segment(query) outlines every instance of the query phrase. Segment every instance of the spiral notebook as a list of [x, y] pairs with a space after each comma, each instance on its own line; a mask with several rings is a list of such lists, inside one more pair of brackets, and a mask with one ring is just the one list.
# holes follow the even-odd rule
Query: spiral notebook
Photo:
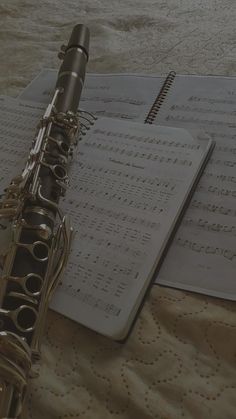
[[[155, 272], [159, 267], [167, 247], [171, 240], [175, 229], [212, 149], [212, 140], [197, 140], [184, 129], [148, 125], [135, 122], [103, 117], [89, 123], [90, 114], [80, 114], [82, 128], [78, 151], [70, 170], [70, 186], [65, 197], [59, 202], [64, 213], [70, 215], [75, 231], [75, 235], [69, 260], [65, 273], [51, 304], [52, 308], [74, 320], [98, 332], [117, 340], [122, 340], [127, 336]], [[1, 177], [1, 189], [8, 184], [13, 173], [19, 173], [19, 162], [23, 163], [44, 107], [38, 103], [0, 97]]]
[[[175, 75], [173, 71], [166, 77], [123, 74], [117, 75], [88, 75], [84, 93], [86, 99], [81, 103], [85, 108], [108, 116], [113, 112], [113, 117], [144, 121], [149, 123], [186, 128], [190, 133], [198, 129], [210, 136], [216, 143], [212, 157], [201, 179], [193, 198], [160, 271], [156, 278], [156, 283], [228, 299], [236, 300], [236, 292], [235, 271], [236, 267], [235, 190], [236, 147], [235, 143], [236, 133], [235, 113], [236, 103], [236, 78], [219, 76]], [[48, 101], [55, 82], [56, 72], [52, 70], [43, 70], [30, 85], [23, 91], [22, 96], [34, 100]], [[119, 100], [122, 95], [124, 100], [123, 113], [119, 112]]]
[[[205, 76], [183, 76], [170, 73], [166, 86], [150, 113], [149, 118], [156, 123], [169, 126], [182, 127], [191, 132], [197, 127], [202, 130], [214, 140], [216, 144], [213, 154], [197, 187], [192, 200], [156, 280], [160, 284], [177, 287], [183, 289], [202, 293], [231, 300], [236, 300], [236, 284], [235, 280], [236, 258], [236, 239], [235, 216], [236, 178], [235, 174], [236, 164], [236, 129], [235, 116], [236, 96], [235, 77]], [[178, 280], [176, 280], [176, 272], [178, 272]]]

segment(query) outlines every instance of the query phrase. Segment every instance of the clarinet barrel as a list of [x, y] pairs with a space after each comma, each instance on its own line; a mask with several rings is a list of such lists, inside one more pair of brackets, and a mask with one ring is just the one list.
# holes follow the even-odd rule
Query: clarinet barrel
[[70, 249], [72, 230], [67, 216], [62, 214], [59, 205], [60, 198], [65, 195], [68, 184], [68, 169], [79, 132], [78, 107], [84, 82], [86, 66], [88, 60], [89, 32], [84, 25], [75, 25], [67, 46], [63, 46], [59, 56], [62, 60], [52, 100], [48, 106], [40, 122], [25, 165], [20, 175], [13, 178], [0, 201], [0, 221], [6, 224], [9, 231], [9, 244], [4, 255], [1, 255], [2, 267], [0, 289], [0, 419], [20, 419], [29, 378], [33, 376], [32, 364], [39, 360], [41, 342], [48, 306], [61, 274], [66, 265]]

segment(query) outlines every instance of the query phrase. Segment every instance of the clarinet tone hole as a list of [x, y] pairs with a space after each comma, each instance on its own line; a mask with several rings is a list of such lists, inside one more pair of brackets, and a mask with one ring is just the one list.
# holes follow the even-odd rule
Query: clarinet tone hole
[[43, 261], [47, 260], [48, 256], [48, 247], [45, 243], [41, 242], [36, 242], [34, 245], [33, 250], [33, 254], [37, 260]]
[[25, 331], [29, 331], [33, 329], [35, 325], [37, 319], [36, 312], [29, 307], [24, 306], [20, 308], [20, 309], [17, 316], [17, 321], [18, 325], [21, 329]]
[[39, 275], [33, 274], [28, 274], [27, 276], [25, 285], [27, 290], [30, 294], [35, 296], [39, 294], [42, 288], [42, 279]]
[[57, 164], [54, 168], [54, 172], [57, 178], [61, 179], [61, 180], [65, 179], [66, 175], [67, 175], [66, 171], [62, 166], [58, 165]]

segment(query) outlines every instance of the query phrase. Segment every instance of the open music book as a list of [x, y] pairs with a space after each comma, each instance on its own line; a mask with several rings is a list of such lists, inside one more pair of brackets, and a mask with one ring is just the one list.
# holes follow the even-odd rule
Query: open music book
[[[50, 307], [98, 332], [118, 340], [125, 339], [155, 272], [159, 266], [173, 233], [212, 149], [212, 141], [208, 139], [197, 140], [184, 129], [155, 126], [110, 118], [99, 118], [80, 139], [78, 151], [70, 170], [70, 186], [60, 205], [66, 214], [70, 215], [76, 232], [67, 268]], [[20, 166], [25, 160], [36, 126], [44, 109], [44, 105], [0, 96], [1, 177], [0, 182], [1, 189], [8, 184], [14, 173], [19, 173]], [[81, 114], [81, 122], [86, 122]]]
[[[235, 279], [236, 259], [236, 234], [235, 221], [236, 217], [235, 202], [236, 192], [235, 188], [236, 148], [235, 142], [236, 134], [235, 109], [236, 103], [236, 77], [177, 75], [171, 72], [166, 79], [156, 76], [126, 75], [88, 75], [84, 91], [84, 100], [81, 105], [89, 111], [109, 116], [113, 112], [113, 117], [128, 118], [135, 120], [145, 120], [150, 123], [185, 128], [190, 131], [200, 128], [216, 141], [216, 146], [205, 172], [201, 179], [193, 198], [160, 271], [156, 279], [157, 283], [229, 299], [236, 300], [236, 283]], [[44, 70], [39, 75], [23, 93], [22, 97], [48, 102], [50, 93], [55, 83], [55, 70]], [[121, 98], [123, 98], [122, 112], [119, 112]]]

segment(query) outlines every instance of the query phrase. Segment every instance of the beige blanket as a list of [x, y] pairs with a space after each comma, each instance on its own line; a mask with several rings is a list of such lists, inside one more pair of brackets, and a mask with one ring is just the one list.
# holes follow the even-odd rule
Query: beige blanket
[[[235, 303], [185, 292], [154, 286], [147, 300], [131, 335], [125, 344], [115, 343], [84, 328], [51, 311], [48, 316], [47, 327], [42, 347], [42, 362], [40, 368], [40, 377], [30, 383], [24, 418], [65, 419], [69, 418], [98, 419], [131, 419], [135, 418], [182, 419], [227, 419], [236, 418], [236, 332]], [[66, 41], [74, 24], [83, 22], [89, 26], [92, 34], [90, 54], [89, 71], [98, 72], [140, 72], [166, 74], [171, 68], [180, 73], [215, 74], [235, 75], [236, 64], [235, 38], [233, 33], [236, 17], [235, 0], [183, 0], [128, 0], [124, 1], [110, 0], [0, 0], [0, 25], [0, 93], [17, 95], [20, 91], [42, 67], [58, 67], [57, 52], [61, 43]]]

